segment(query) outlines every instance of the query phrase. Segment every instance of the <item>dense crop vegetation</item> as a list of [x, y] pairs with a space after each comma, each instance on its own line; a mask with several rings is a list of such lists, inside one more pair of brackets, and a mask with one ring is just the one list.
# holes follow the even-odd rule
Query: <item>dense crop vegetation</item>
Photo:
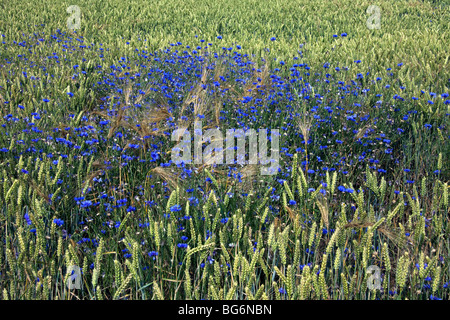
[[[379, 1], [381, 29], [367, 28], [369, 1], [115, 1], [77, 1], [82, 13], [81, 28], [75, 32], [67, 30], [68, 6], [75, 4], [57, 0], [30, 3], [8, 0], [0, 3], [0, 292], [3, 299], [448, 299], [450, 295], [449, 183], [450, 171], [450, 113], [448, 51], [450, 6], [444, 1]], [[202, 121], [202, 128], [280, 130], [280, 167], [276, 175], [260, 175], [260, 165], [173, 164], [171, 135], [178, 127], [194, 131], [194, 121]], [[67, 289], [71, 266], [81, 267], [81, 289]], [[371, 266], [380, 268], [380, 288], [371, 288]]]

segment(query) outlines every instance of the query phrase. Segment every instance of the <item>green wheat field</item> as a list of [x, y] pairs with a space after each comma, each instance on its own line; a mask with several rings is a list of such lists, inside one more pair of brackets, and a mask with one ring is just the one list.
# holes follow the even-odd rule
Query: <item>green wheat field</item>
[[[109, 0], [39, 1], [1, 0], [0, 11], [0, 300], [373, 300], [450, 300], [450, 161], [450, 2], [446, 0], [238, 0]], [[244, 149], [247, 163], [174, 163], [174, 131], [182, 128], [194, 133], [194, 121], [201, 121], [201, 131], [239, 129], [279, 133], [279, 169], [272, 175], [261, 175], [262, 164], [250, 164], [251, 150]], [[200, 147], [204, 153], [212, 141], [204, 139]]]

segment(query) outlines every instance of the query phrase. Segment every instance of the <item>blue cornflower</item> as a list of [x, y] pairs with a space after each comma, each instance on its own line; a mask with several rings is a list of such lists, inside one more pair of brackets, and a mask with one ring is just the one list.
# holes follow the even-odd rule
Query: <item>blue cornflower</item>
[[182, 209], [180, 205], [176, 204], [178, 205], [171, 206], [170, 209], [171, 212], [177, 212], [182, 210], [180, 209]]
[[148, 254], [149, 256], [153, 258], [154, 261], [158, 255], [158, 252], [156, 251], [150, 251]]
[[27, 211], [24, 215], [24, 218], [29, 226], [30, 224], [31, 226], [32, 222], [29, 216], [29, 215]]
[[87, 208], [91, 206], [92, 205], [92, 201], [88, 200], [84, 200], [86, 201], [82, 201], [80, 202], [81, 208]]
[[64, 221], [60, 219], [57, 218], [53, 220], [53, 224], [54, 223], [58, 226], [62, 226], [64, 223]]

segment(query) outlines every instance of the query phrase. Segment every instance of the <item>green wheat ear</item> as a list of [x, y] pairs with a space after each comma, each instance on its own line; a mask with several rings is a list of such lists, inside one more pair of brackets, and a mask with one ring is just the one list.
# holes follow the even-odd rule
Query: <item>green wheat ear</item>
[[264, 224], [266, 219], [268, 215], [269, 209], [269, 207], [266, 207], [263, 214], [261, 218], [260, 225]]
[[336, 255], [334, 262], [334, 268], [336, 275], [338, 271], [340, 266], [341, 256], [341, 250], [337, 250]]
[[174, 202], [176, 202], [177, 194], [176, 190], [173, 190], [170, 196], [166, 206], [166, 213], [170, 213], [170, 208], [176, 204], [178, 204]]
[[308, 188], [308, 186], [306, 178], [302, 169], [301, 166], [298, 166], [300, 174], [302, 185], [305, 190], [309, 189]]
[[289, 226], [287, 226], [280, 236], [279, 236], [277, 245], [280, 251], [280, 256], [281, 262], [284, 266], [286, 264], [287, 260], [286, 248], [288, 243], [288, 238]]
[[433, 295], [438, 289], [440, 284], [441, 272], [441, 266], [439, 266], [434, 270], [433, 281], [432, 287]]
[[305, 265], [302, 271], [300, 285], [300, 300], [304, 300], [308, 298], [309, 297], [311, 288], [310, 283], [310, 269], [308, 265]]
[[423, 279], [426, 273], [426, 271], [424, 267], [424, 252], [422, 251], [419, 257], [419, 278], [422, 279]]
[[311, 277], [314, 291], [316, 298], [318, 299], [322, 298], [320, 296], [320, 288], [317, 274], [319, 269], [319, 265], [317, 263], [314, 267], [312, 274], [311, 272]]
[[267, 244], [274, 252], [274, 244], [272, 243], [276, 242], [274, 240], [275, 233], [274, 230], [275, 226], [272, 222], [269, 228], [269, 231], [267, 239]]
[[285, 208], [289, 207], [287, 205], [286, 192], [283, 192], [282, 195], [282, 201], [283, 207], [286, 211], [287, 209]]
[[218, 206], [218, 202], [217, 198], [215, 194], [215, 191], [214, 193], [212, 189], [211, 192], [212, 200], [216, 208]]
[[330, 254], [335, 243], [339, 235], [340, 231], [340, 227], [338, 224], [337, 227], [335, 231], [331, 237], [326, 249], [326, 253], [329, 254]]
[[245, 206], [245, 212], [247, 213], [250, 209], [251, 202], [251, 198], [253, 195], [253, 194], [251, 191], [247, 196]]
[[154, 221], [154, 235], [156, 247], [158, 248], [159, 251], [161, 240], [159, 227], [159, 223], [156, 221]]
[[7, 203], [9, 199], [13, 192], [15, 192], [15, 188], [19, 185], [19, 180], [15, 179], [12, 185], [7, 192], [5, 198], [5, 203]]
[[386, 222], [388, 225], [390, 224], [392, 220], [399, 211], [400, 213], [400, 209], [402, 205], [403, 207], [403, 202], [400, 202], [394, 209], [394, 210], [389, 212], [387, 218], [386, 217]]
[[122, 282], [123, 274], [123, 272], [121, 272], [120, 265], [119, 261], [117, 260], [112, 261], [114, 262], [115, 281], [115, 283], [116, 287], [120, 287]]
[[406, 251], [404, 255], [400, 257], [397, 268], [396, 273], [396, 281], [398, 286], [400, 290], [404, 290], [403, 289], [406, 284], [407, 277], [409, 265], [409, 259], [408, 254]]
[[380, 199], [383, 201], [385, 195], [386, 189], [386, 182], [383, 176], [380, 183], [380, 189], [379, 187], [380, 193]]
[[96, 291], [97, 296], [97, 300], [103, 300], [102, 293], [101, 295], [101, 290], [100, 286], [97, 286]]
[[17, 167], [17, 171], [19, 174], [24, 165], [23, 156], [22, 154], [19, 159], [19, 161]]
[[[120, 287], [117, 289], [113, 297], [113, 300], [117, 299], [123, 290], [125, 290], [126, 287], [131, 280], [133, 276], [133, 275], [131, 272], [127, 277], [122, 283]], [[155, 292], [158, 299], [163, 300], [164, 300], [164, 298], [159, 290], [159, 289], [156, 284], [156, 280], [154, 283], [154, 292]]]
[[294, 196], [286, 180], [285, 180], [283, 184], [286, 192], [287, 192], [288, 196], [289, 196], [290, 200], [294, 200]]
[[[256, 210], [258, 213], [261, 212], [262, 208], [266, 206], [266, 202], [267, 204], [269, 197], [268, 199], [267, 193], [266, 191], [266, 194], [263, 199], [263, 200]], [[270, 189], [272, 189], [271, 187]]]
[[421, 183], [421, 198], [423, 199], [425, 197], [426, 191], [426, 177], [423, 177]]
[[231, 193], [232, 187], [230, 187], [227, 192], [224, 196], [224, 200], [223, 202], [225, 207], [227, 207], [229, 202], [230, 196], [229, 198], [228, 193]]
[[186, 299], [189, 300], [190, 300], [192, 296], [192, 292], [191, 279], [190, 274], [188, 269], [185, 269], [185, 276], [184, 287], [186, 294]]
[[343, 295], [345, 299], [348, 299], [349, 290], [348, 287], [347, 280], [344, 274], [345, 273], [341, 273], [340, 275], [341, 279], [342, 289]]
[[377, 221], [373, 226], [372, 224], [371, 230], [375, 231], [378, 227], [379, 226], [385, 221], [385, 217], [383, 217]]
[[440, 170], [442, 169], [442, 153], [439, 153], [438, 160], [437, 169]]
[[315, 232], [316, 226], [317, 226], [315, 221], [314, 221], [310, 230], [308, 245], [309, 248], [311, 248], [315, 238]]

